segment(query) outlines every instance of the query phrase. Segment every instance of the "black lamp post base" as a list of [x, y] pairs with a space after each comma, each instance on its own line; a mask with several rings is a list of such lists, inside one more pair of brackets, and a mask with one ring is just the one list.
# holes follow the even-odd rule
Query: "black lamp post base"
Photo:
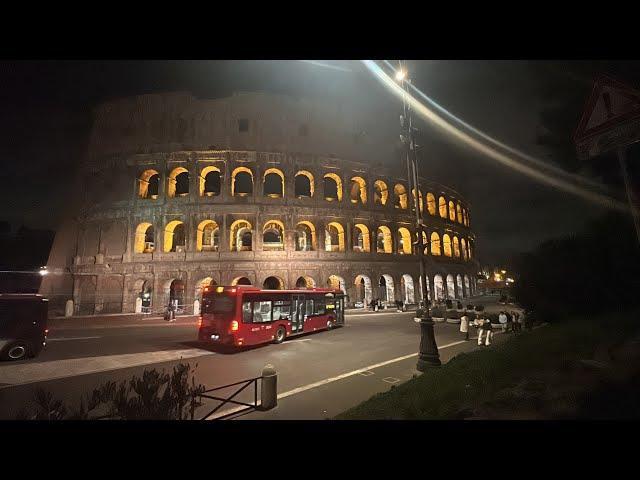
[[441, 362], [440, 360], [433, 327], [434, 323], [430, 317], [422, 317], [420, 322], [421, 332], [421, 337], [419, 357], [416, 367], [418, 371], [423, 372], [432, 368], [441, 366]]

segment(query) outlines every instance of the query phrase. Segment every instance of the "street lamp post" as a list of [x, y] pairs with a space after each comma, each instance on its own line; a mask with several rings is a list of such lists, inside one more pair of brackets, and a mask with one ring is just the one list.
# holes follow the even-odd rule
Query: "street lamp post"
[[420, 196], [417, 154], [415, 139], [415, 130], [412, 123], [411, 107], [406, 100], [406, 96], [408, 88], [406, 84], [408, 80], [406, 71], [400, 61], [400, 67], [396, 75], [396, 80], [399, 81], [405, 93], [403, 97], [403, 115], [401, 119], [402, 139], [406, 147], [406, 154], [408, 182], [410, 191], [413, 195], [413, 199], [415, 214], [418, 253], [420, 269], [420, 282], [422, 305], [417, 311], [421, 329], [421, 338], [417, 370], [423, 372], [429, 368], [441, 365], [438, 349], [435, 339], [434, 328], [434, 323], [430, 315], [428, 300], [426, 269], [425, 265], [423, 235], [424, 235], [422, 215], [420, 208]]

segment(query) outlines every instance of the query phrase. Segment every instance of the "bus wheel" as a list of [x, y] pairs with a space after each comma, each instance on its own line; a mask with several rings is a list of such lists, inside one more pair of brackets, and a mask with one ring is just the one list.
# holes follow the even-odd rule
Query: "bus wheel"
[[327, 323], [327, 329], [329, 330], [333, 328], [333, 322], [330, 320], [328, 320]]
[[0, 355], [3, 360], [21, 360], [29, 356], [30, 349], [28, 343], [23, 341], [16, 341], [8, 345]]
[[274, 341], [277, 345], [283, 342], [286, 336], [286, 331], [284, 327], [280, 326], [277, 330], [275, 336]]

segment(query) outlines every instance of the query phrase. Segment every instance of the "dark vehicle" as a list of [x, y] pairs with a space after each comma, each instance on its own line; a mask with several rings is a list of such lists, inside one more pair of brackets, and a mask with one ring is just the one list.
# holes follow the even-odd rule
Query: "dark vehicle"
[[36, 294], [0, 294], [0, 360], [19, 360], [29, 357], [34, 357], [38, 355], [46, 343], [47, 329], [48, 299]]

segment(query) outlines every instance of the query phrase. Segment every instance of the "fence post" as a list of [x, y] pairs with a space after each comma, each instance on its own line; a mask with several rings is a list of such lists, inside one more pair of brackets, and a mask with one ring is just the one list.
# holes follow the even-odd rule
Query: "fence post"
[[277, 406], [277, 373], [274, 367], [270, 363], [263, 368], [261, 386], [261, 403], [260, 410], [269, 410]]

